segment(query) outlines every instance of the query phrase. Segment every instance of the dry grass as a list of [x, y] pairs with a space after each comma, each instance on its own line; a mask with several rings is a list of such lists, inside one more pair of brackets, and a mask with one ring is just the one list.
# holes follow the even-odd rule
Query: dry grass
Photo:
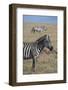
[[[46, 34], [49, 34], [50, 35], [53, 47], [57, 50], [57, 25], [53, 25], [44, 23], [39, 24], [41, 23], [24, 23], [24, 32], [23, 30], [24, 41], [28, 42], [32, 42], [36, 40], [40, 37]], [[57, 71], [57, 54], [53, 53], [49, 54], [47, 54], [43, 52], [39, 55], [39, 57], [36, 62], [36, 68], [35, 72], [32, 72], [32, 59], [27, 60], [23, 60], [23, 74], [33, 74], [31, 73], [36, 74], [51, 73], [56, 73]], [[34, 32], [36, 33], [31, 32], [32, 27], [37, 26], [42, 26], [43, 25], [47, 27], [47, 31], [39, 32]]]

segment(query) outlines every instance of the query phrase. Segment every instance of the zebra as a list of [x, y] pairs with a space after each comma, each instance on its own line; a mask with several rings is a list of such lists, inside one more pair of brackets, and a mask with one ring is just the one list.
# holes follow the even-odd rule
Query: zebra
[[32, 28], [32, 32], [36, 32], [34, 31], [38, 32], [41, 32], [48, 29], [46, 28], [48, 27], [42, 26], [37, 26]]
[[29, 42], [31, 43], [27, 42], [23, 42], [23, 58], [24, 60], [28, 59], [32, 59], [32, 69], [34, 73], [35, 70], [35, 66], [36, 60], [40, 54], [42, 50], [46, 47], [47, 48], [51, 51], [53, 50], [53, 47], [51, 43], [50, 36], [49, 35], [45, 35], [41, 37], [34, 42]]

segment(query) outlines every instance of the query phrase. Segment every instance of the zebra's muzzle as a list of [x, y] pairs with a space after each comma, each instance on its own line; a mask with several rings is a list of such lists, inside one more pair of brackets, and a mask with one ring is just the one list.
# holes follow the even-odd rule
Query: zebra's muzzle
[[53, 49], [53, 45], [50, 49], [51, 52]]

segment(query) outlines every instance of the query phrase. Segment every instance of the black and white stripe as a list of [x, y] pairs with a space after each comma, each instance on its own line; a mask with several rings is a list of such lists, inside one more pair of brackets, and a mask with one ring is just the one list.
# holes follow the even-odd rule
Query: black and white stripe
[[38, 56], [40, 53], [42, 48], [37, 45], [37, 42], [30, 43], [26, 43], [25, 41], [23, 48], [23, 58], [26, 59], [32, 58], [32, 52], [34, 56], [37, 57], [38, 57]]
[[28, 59], [31, 55], [30, 54], [31, 50], [31, 46], [33, 46], [29, 43], [24, 43], [23, 50], [23, 55], [24, 59]]

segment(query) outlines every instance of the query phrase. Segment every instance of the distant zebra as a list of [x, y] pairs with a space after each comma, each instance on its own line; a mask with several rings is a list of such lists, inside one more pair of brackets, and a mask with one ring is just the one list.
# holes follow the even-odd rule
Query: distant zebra
[[49, 35], [45, 35], [43, 36], [34, 42], [29, 43], [25, 42], [23, 44], [23, 57], [24, 61], [26, 59], [31, 59], [32, 57], [32, 70], [35, 71], [35, 61], [41, 52], [44, 48], [45, 47], [49, 49], [50, 50], [54, 49], [53, 48], [52, 44], [51, 43]]
[[38, 32], [41, 32], [47, 30], [47, 27], [43, 26], [36, 26], [32, 28], [32, 32], [36, 32], [34, 31]]

